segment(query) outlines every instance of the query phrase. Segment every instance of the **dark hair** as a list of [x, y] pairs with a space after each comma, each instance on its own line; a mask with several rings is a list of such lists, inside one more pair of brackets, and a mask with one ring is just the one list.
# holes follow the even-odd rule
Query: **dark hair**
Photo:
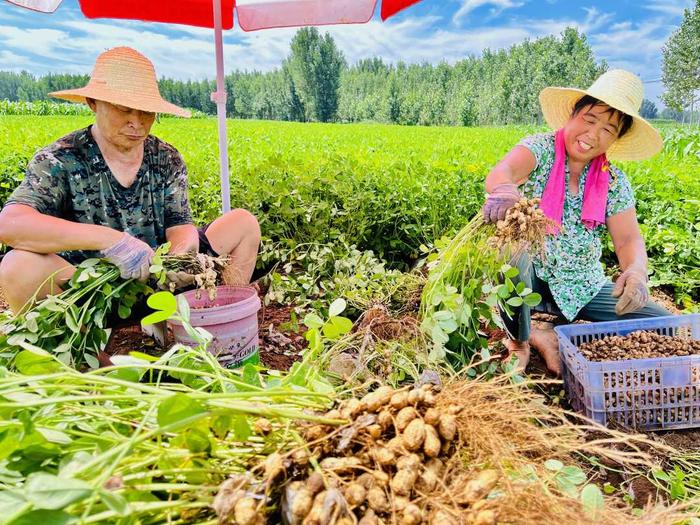
[[612, 116], [618, 115], [620, 124], [618, 135], [618, 138], [623, 137], [630, 129], [633, 123], [633, 118], [629, 115], [615, 108], [611, 107], [606, 103], [594, 97], [587, 95], [585, 95], [577, 101], [572, 110], [572, 117], [575, 116], [585, 108], [589, 106], [595, 107], [598, 106], [608, 106], [608, 110], [604, 111]]

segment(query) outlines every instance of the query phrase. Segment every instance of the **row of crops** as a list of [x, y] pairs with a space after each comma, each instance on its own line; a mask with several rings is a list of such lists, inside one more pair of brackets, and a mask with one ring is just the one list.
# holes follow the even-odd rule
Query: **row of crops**
[[[349, 260], [359, 264], [386, 263], [390, 268], [406, 269], [442, 237], [454, 233], [476, 213], [483, 200], [483, 180], [490, 167], [522, 137], [538, 129], [522, 127], [482, 128], [407, 128], [376, 125], [328, 125], [239, 121], [229, 122], [229, 154], [231, 166], [232, 206], [249, 209], [259, 218], [266, 242], [259, 265], [268, 269], [277, 262], [300, 265], [314, 282], [333, 277], [337, 260]], [[639, 218], [651, 260], [652, 284], [670, 290], [678, 303], [687, 307], [699, 299], [700, 261], [700, 182], [696, 176], [700, 160], [700, 131], [673, 127], [663, 129], [668, 145], [662, 154], [646, 162], [623, 164], [635, 188]], [[185, 157], [190, 173], [190, 196], [195, 216], [204, 223], [218, 215], [220, 206], [215, 121], [203, 119], [195, 121], [167, 120], [155, 125], [154, 133], [177, 147]], [[0, 139], [0, 198], [3, 202], [22, 177], [25, 164], [37, 149], [56, 138], [90, 122], [89, 118], [30, 117], [3, 117]], [[604, 259], [613, 273], [612, 244], [608, 243]], [[291, 292], [306, 294], [305, 288], [285, 281]], [[314, 250], [314, 258], [305, 255]]]

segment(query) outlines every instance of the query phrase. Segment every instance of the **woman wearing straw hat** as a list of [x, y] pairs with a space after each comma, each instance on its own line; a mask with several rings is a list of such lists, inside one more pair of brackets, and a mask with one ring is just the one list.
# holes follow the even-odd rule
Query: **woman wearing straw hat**
[[[147, 279], [154, 248], [169, 240], [172, 254], [199, 250], [231, 257], [224, 278], [230, 284], [248, 283], [254, 269], [261, 232], [255, 217], [245, 210], [233, 210], [199, 230], [193, 225], [188, 198], [187, 170], [180, 154], [170, 145], [149, 134], [157, 112], [189, 117], [189, 112], [164, 100], [160, 95], [153, 65], [147, 58], [131, 48], [119, 47], [104, 52], [98, 57], [89, 82], [85, 87], [51, 93], [55, 97], [87, 104], [95, 114], [95, 123], [62, 138], [39, 151], [28, 164], [24, 180], [14, 192], [0, 214], [0, 241], [12, 247], [0, 263], [0, 282], [10, 307], [17, 313], [38, 291], [38, 298], [56, 292], [75, 270], [74, 265], [89, 257], [103, 257], [118, 266], [124, 278]], [[184, 274], [170, 276], [177, 286], [189, 284]]]
[[[564, 317], [569, 321], [580, 319], [599, 321], [671, 315], [667, 311], [649, 300], [646, 250], [637, 221], [633, 191], [625, 174], [607, 160], [641, 160], [655, 155], [663, 146], [660, 134], [638, 114], [643, 98], [643, 87], [639, 78], [625, 70], [610, 70], [599, 77], [588, 90], [552, 87], [546, 88], [540, 93], [540, 102], [545, 120], [555, 131], [527, 137], [516, 146], [492, 169], [486, 180], [487, 199], [483, 211], [486, 221], [497, 222], [523, 196], [541, 199], [540, 208], [556, 224], [555, 231], [547, 238], [543, 255], [532, 254], [518, 262], [521, 278], [528, 287], [541, 294], [545, 310]], [[517, 356], [520, 368], [524, 369], [529, 359], [530, 343], [541, 353], [550, 371], [560, 374], [557, 338], [553, 330], [530, 330], [530, 308], [524, 305], [511, 318], [503, 317], [511, 339], [504, 341], [509, 351]], [[602, 246], [601, 237], [606, 227], [610, 234], [622, 272], [614, 284], [605, 276], [601, 262]]]

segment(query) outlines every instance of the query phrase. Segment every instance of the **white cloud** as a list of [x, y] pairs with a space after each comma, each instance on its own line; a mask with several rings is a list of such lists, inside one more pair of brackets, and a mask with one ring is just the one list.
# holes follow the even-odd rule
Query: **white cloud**
[[[319, 31], [332, 34], [350, 64], [364, 58], [380, 56], [387, 62], [454, 62], [472, 54], [478, 55], [486, 48], [494, 49], [506, 48], [527, 38], [533, 39], [552, 34], [558, 35], [567, 27], [574, 27], [586, 34], [598, 59], [605, 59], [611, 67], [625, 67], [647, 79], [660, 77], [661, 47], [680, 21], [677, 13], [695, 0], [646, 0], [645, 9], [657, 13], [640, 20], [594, 7], [581, 7], [563, 18], [545, 18], [501, 17], [498, 21], [481, 19], [479, 23], [461, 27], [438, 15], [411, 16], [410, 10], [402, 17], [383, 23], [375, 19], [366, 24], [319, 27]], [[60, 16], [32, 16], [29, 29], [15, 20], [17, 9], [2, 9], [0, 3], [0, 69], [26, 69], [38, 74], [53, 71], [89, 73], [97, 55], [105, 49], [119, 45], [133, 46], [152, 60], [159, 75], [182, 79], [213, 78], [215, 72], [213, 34], [211, 30], [195, 27], [112, 20], [86, 20], [77, 8], [66, 8]], [[268, 71], [278, 67], [289, 52], [289, 44], [297, 29], [275, 29], [246, 33], [237, 28], [224, 33], [225, 71], [244, 70]], [[463, 18], [476, 8], [512, 9], [524, 4], [528, 0], [459, 0], [451, 11]], [[649, 85], [650, 92], [659, 91], [659, 85]]]
[[511, 0], [459, 0], [462, 5], [454, 14], [452, 20], [454, 23], [458, 23], [462, 19], [467, 17], [470, 12], [483, 6], [493, 6], [491, 10], [491, 15], [496, 16], [506, 9], [521, 7], [524, 3], [523, 1]]
[[678, 17], [682, 16], [686, 8], [691, 8], [693, 3], [692, 0], [646, 0], [642, 7], [647, 10], [673, 17]]

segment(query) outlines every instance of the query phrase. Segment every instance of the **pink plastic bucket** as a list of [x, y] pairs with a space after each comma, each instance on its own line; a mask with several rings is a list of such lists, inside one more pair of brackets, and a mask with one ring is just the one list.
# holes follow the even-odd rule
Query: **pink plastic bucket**
[[[183, 293], [190, 307], [190, 324], [194, 327], [201, 327], [212, 335], [213, 339], [209, 346], [209, 351], [216, 356], [222, 366], [228, 368], [241, 366], [247, 363], [259, 363], [258, 346], [259, 348], [257, 312], [262, 305], [255, 289], [251, 287], [218, 286], [216, 298], [211, 302], [206, 292], [201, 294], [201, 299], [196, 298], [196, 290]], [[197, 344], [187, 333], [180, 323], [169, 321], [175, 340], [180, 343], [192, 346]]]

